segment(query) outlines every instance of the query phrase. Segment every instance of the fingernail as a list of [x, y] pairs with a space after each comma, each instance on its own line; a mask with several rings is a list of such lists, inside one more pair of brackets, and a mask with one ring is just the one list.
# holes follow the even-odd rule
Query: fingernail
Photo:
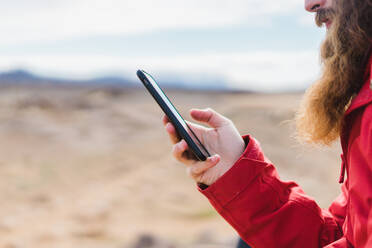
[[212, 162], [215, 162], [217, 159], [217, 155], [213, 155], [213, 156], [208, 159]]

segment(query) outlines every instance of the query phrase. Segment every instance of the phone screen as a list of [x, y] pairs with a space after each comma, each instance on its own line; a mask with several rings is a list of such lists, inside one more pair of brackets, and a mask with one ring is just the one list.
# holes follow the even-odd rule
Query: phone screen
[[150, 84], [151, 84], [157, 93], [163, 100], [177, 120], [187, 132], [195, 144], [203, 154], [207, 157], [211, 156], [210, 155], [209, 153], [201, 143], [197, 136], [195, 134], [187, 124], [180, 114], [178, 112], [171, 102], [160, 87], [158, 85], [152, 76], [144, 71], [142, 71], [145, 75]]
[[147, 77], [150, 82], [153, 86], [157, 92], [165, 102], [168, 106], [172, 112], [176, 117], [178, 121], [182, 124], [183, 127], [187, 130], [189, 129], [186, 123], [179, 113], [178, 112], [173, 105], [169, 100], [162, 90], [158, 85], [151, 75], [143, 71], [143, 72]]

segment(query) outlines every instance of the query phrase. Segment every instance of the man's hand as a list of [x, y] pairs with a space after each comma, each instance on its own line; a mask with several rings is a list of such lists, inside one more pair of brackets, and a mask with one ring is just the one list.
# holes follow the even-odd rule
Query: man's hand
[[209, 128], [207, 128], [197, 124], [188, 122], [188, 124], [202, 143], [212, 156], [205, 161], [198, 161], [189, 149], [187, 143], [179, 138], [174, 127], [166, 116], [163, 117], [163, 121], [166, 130], [173, 144], [173, 156], [179, 161], [187, 166], [188, 173], [196, 182], [211, 185], [226, 172], [228, 171], [239, 158], [245, 149], [245, 145], [244, 141], [237, 130], [234, 125], [230, 120], [211, 109], [199, 110], [201, 109], [192, 109], [190, 112], [191, 117], [196, 121], [203, 123], [209, 126]]

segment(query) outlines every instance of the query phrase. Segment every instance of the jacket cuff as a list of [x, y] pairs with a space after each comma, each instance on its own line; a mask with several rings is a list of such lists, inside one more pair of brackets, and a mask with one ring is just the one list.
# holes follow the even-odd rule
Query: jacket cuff
[[243, 192], [262, 171], [268, 163], [266, 161], [259, 144], [254, 138], [248, 135], [242, 137], [247, 145], [245, 150], [241, 156], [231, 168], [215, 182], [207, 188], [205, 185], [198, 185], [198, 190], [208, 198], [214, 206], [220, 208], [225, 206], [242, 192]]

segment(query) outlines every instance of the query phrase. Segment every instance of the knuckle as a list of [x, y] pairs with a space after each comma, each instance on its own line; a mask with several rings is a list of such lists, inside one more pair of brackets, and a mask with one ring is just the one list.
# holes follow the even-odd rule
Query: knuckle
[[191, 170], [192, 174], [195, 175], [199, 174], [200, 172], [200, 168], [199, 168], [196, 166], [194, 166]]
[[169, 122], [168, 122], [165, 127], [166, 127], [167, 132], [172, 135], [174, 134], [174, 130], [173, 125]]
[[194, 179], [198, 177], [198, 174], [194, 172], [191, 170], [190, 174], [190, 178], [191, 177]]
[[179, 155], [179, 149], [177, 144], [175, 144], [172, 149], [172, 154], [176, 157], [180, 156]]
[[214, 109], [213, 109], [209, 107], [204, 110], [211, 113], [215, 113]]

